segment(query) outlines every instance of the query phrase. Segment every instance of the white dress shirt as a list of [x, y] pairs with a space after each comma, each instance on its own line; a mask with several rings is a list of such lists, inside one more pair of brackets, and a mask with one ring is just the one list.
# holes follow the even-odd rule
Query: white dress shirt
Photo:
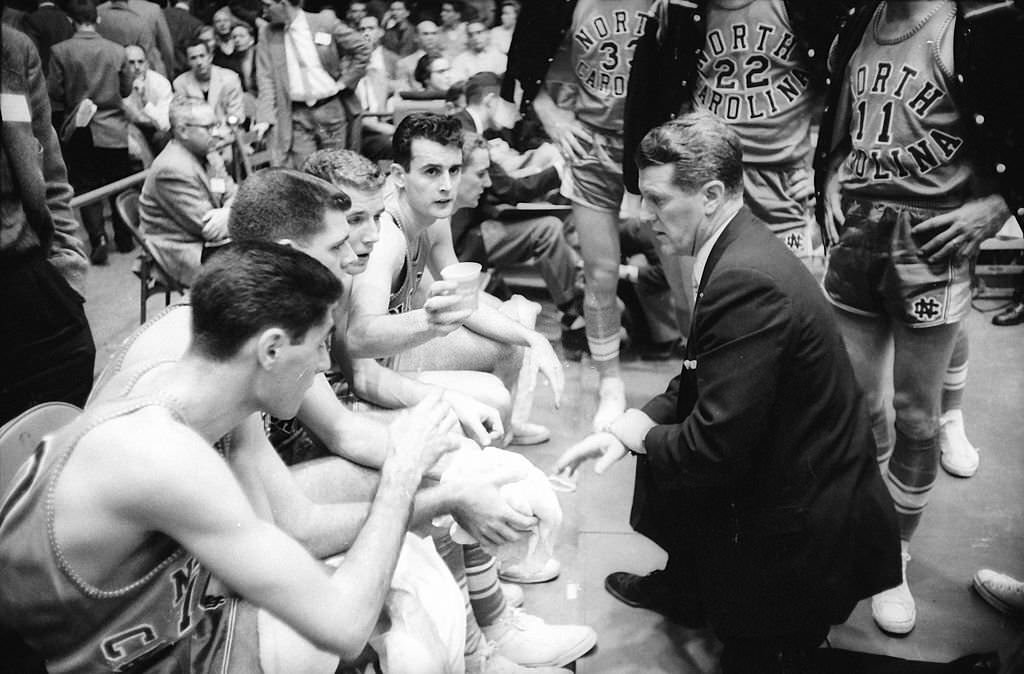
[[285, 31], [285, 48], [290, 97], [292, 101], [304, 102], [310, 105], [318, 101], [336, 95], [339, 90], [339, 85], [322, 66], [316, 47], [316, 40], [334, 40], [329, 33], [313, 34], [304, 13], [300, 11]]

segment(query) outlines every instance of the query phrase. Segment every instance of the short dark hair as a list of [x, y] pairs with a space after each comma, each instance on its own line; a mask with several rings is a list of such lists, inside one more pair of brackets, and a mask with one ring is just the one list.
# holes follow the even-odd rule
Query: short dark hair
[[428, 88], [428, 82], [431, 74], [430, 67], [432, 63], [438, 60], [447, 58], [442, 54], [434, 55], [426, 52], [417, 62], [414, 71], [414, 79], [422, 85], [425, 89]]
[[77, 25], [97, 24], [97, 10], [95, 0], [69, 0], [66, 6], [66, 12], [73, 22]]
[[346, 211], [351, 207], [351, 201], [346, 194], [329, 182], [293, 169], [269, 168], [255, 172], [242, 183], [231, 206], [228, 227], [233, 241], [276, 241], [282, 239], [293, 239], [305, 243], [324, 229], [324, 215], [327, 210]]
[[495, 73], [486, 71], [482, 71], [471, 76], [466, 82], [465, 89], [466, 101], [468, 105], [472, 105], [479, 104], [488, 94], [493, 93], [497, 94], [500, 90], [501, 86], [501, 78]]
[[186, 42], [185, 51], [187, 54], [188, 49], [200, 46], [204, 48], [209, 55], [211, 53], [209, 44], [199, 36], [201, 28], [197, 28], [195, 34]]
[[316, 150], [307, 158], [302, 167], [304, 172], [331, 183], [340, 188], [365, 192], [375, 192], [383, 188], [385, 177], [378, 164], [351, 150], [325, 150]]
[[399, 124], [394, 133], [392, 141], [393, 157], [395, 162], [399, 163], [404, 169], [409, 170], [412, 156], [412, 144], [415, 139], [419, 138], [432, 141], [444, 146], [452, 146], [461, 149], [462, 137], [462, 127], [460, 122], [455, 118], [433, 113], [414, 113], [404, 118]]
[[191, 289], [193, 348], [212, 359], [223, 361], [234, 357], [246, 341], [265, 329], [276, 326], [284, 329], [293, 343], [301, 343], [310, 329], [324, 321], [330, 307], [341, 299], [342, 285], [332, 272], [315, 259], [291, 247], [269, 242], [247, 241], [233, 243], [203, 265]]
[[670, 164], [674, 166], [673, 182], [684, 191], [694, 192], [709, 181], [720, 180], [730, 194], [743, 193], [743, 176], [742, 147], [739, 138], [733, 129], [711, 112], [703, 110], [683, 115], [648, 132], [641, 142], [635, 154], [635, 160], [639, 169]]

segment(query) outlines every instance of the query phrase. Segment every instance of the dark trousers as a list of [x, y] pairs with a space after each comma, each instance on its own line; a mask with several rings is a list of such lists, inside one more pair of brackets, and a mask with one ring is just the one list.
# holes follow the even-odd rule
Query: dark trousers
[[95, 346], [83, 305], [84, 300], [45, 259], [41, 252], [32, 255], [0, 258], [0, 312], [4, 313], [0, 325], [0, 425], [33, 406], [42, 402], [61, 401], [83, 406], [91, 389], [95, 359]]
[[[86, 127], [76, 131], [64, 148], [64, 155], [68, 170], [69, 181], [77, 196], [125, 177], [132, 173], [132, 161], [127, 148], [102, 148], [94, 146], [91, 133]], [[93, 245], [97, 244], [101, 236], [105, 234], [102, 200], [80, 208], [83, 225]], [[115, 238], [119, 243], [125, 244], [132, 241], [131, 233], [122, 223], [114, 207], [114, 195], [108, 199], [111, 211]]]

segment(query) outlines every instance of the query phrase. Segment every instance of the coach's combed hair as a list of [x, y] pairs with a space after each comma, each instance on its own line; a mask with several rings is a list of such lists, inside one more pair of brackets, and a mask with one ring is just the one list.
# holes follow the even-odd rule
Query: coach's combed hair
[[191, 290], [193, 348], [212, 359], [222, 361], [232, 358], [248, 339], [271, 327], [279, 327], [287, 333], [292, 343], [301, 343], [310, 329], [324, 320], [330, 307], [340, 299], [343, 287], [335, 275], [317, 260], [289, 246], [268, 242], [249, 241], [232, 244], [203, 265]]
[[481, 135], [474, 132], [464, 132], [462, 147], [463, 161], [467, 163], [473, 152], [477, 150], [488, 150], [489, 146], [485, 138]]
[[635, 160], [640, 170], [651, 166], [674, 165], [674, 183], [684, 191], [693, 192], [708, 182], [718, 180], [724, 184], [727, 191], [732, 194], [741, 193], [743, 188], [742, 148], [738, 136], [727, 124], [708, 111], [699, 111], [683, 115], [648, 132], [641, 142], [635, 154]]
[[413, 140], [420, 138], [438, 143], [443, 146], [452, 146], [461, 149], [462, 137], [462, 127], [460, 122], [455, 118], [433, 113], [414, 113], [404, 118], [399, 124], [392, 138], [393, 160], [406, 170], [410, 168]]
[[324, 215], [326, 211], [346, 211], [352, 206], [349, 197], [332, 183], [294, 169], [268, 168], [254, 173], [242, 183], [231, 206], [228, 228], [233, 241], [275, 241], [283, 239], [292, 239], [305, 243], [324, 230]]
[[351, 150], [335, 150], [317, 150], [308, 157], [302, 167], [304, 172], [331, 183], [343, 189], [372, 193], [382, 190], [385, 181], [385, 177], [378, 164], [358, 153]]

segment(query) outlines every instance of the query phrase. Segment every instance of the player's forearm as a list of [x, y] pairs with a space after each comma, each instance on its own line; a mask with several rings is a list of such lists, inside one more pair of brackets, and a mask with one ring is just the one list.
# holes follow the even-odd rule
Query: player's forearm
[[353, 389], [360, 398], [389, 409], [400, 409], [413, 406], [421, 401], [431, 393], [437, 391], [437, 387], [411, 379], [379, 364], [371, 359], [359, 359], [353, 363]]
[[526, 328], [521, 324], [495, 309], [481, 305], [465, 322], [465, 327], [478, 334], [498, 342], [523, 346], [530, 346], [533, 331]]
[[428, 323], [425, 310], [418, 309], [400, 314], [385, 314], [373, 316], [353, 316], [346, 339], [352, 358], [376, 358], [392, 356], [424, 343], [433, 338], [435, 333]]

